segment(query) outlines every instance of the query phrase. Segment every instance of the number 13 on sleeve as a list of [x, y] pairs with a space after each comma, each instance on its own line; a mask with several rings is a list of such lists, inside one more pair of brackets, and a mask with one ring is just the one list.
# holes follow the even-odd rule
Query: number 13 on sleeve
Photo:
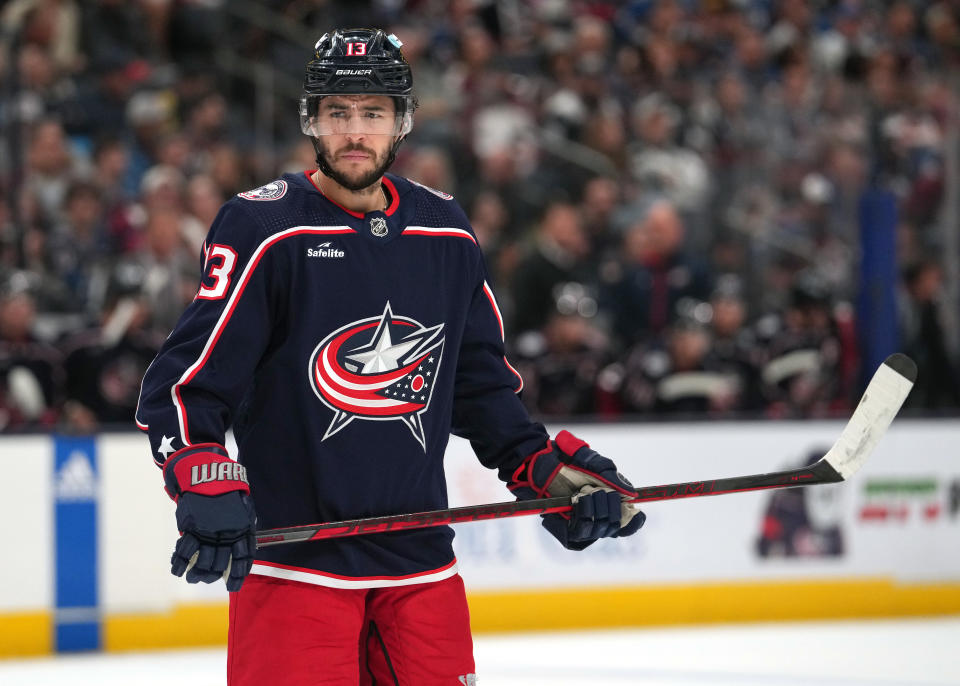
[[196, 297], [200, 299], [214, 300], [223, 298], [228, 291], [232, 273], [237, 261], [237, 253], [229, 246], [218, 244], [211, 244], [207, 249], [202, 282]]

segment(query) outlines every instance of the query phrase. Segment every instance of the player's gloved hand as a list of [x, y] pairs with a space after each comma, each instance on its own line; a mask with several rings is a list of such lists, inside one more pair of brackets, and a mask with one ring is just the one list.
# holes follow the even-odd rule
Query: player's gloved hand
[[171, 559], [171, 572], [179, 577], [185, 573], [188, 583], [211, 583], [223, 577], [228, 591], [238, 591], [251, 568], [256, 547], [256, 517], [244, 466], [230, 459], [223, 446], [215, 444], [200, 444], [183, 449], [171, 455], [164, 465], [165, 491], [177, 503], [176, 520], [181, 534]]
[[562, 431], [541, 450], [526, 458], [514, 472], [508, 487], [520, 500], [561, 496], [572, 496], [573, 510], [568, 513], [543, 515], [542, 525], [568, 549], [581, 550], [603, 537], [621, 537], [633, 534], [643, 526], [646, 517], [635, 505], [625, 502], [638, 494], [630, 483], [618, 472], [614, 463], [590, 448], [588, 444], [567, 431]]

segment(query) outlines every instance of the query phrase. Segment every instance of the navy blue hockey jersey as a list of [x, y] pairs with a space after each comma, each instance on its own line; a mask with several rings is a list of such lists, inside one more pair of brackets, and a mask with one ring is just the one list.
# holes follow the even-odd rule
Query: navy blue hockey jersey
[[[450, 432], [469, 439], [480, 461], [506, 478], [523, 457], [540, 448], [548, 437], [542, 426], [530, 420], [517, 395], [523, 382], [504, 357], [503, 326], [477, 241], [462, 210], [450, 196], [390, 174], [382, 181], [391, 202], [385, 212], [353, 213], [324, 197], [307, 173], [289, 175], [227, 201], [220, 211], [205, 241], [200, 289], [146, 373], [137, 414], [137, 426], [148, 432], [154, 460], [160, 465], [177, 450], [200, 443], [222, 444], [231, 425], [248, 475], [260, 529], [445, 508], [447, 504], [443, 457]], [[272, 547], [258, 551], [252, 573], [347, 588], [408, 584], [441, 579], [456, 573], [451, 529], [446, 527]]]

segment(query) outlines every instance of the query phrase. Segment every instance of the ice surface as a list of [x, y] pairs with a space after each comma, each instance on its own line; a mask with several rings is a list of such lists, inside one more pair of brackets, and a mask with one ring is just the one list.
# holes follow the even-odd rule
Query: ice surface
[[[960, 686], [960, 661], [955, 654], [960, 643], [960, 617], [930, 619], [737, 625], [656, 629], [477, 636], [475, 650], [480, 686], [622, 686], [801, 686]], [[4, 686], [170, 686], [222, 686], [225, 682], [225, 653], [224, 649], [126, 654], [91, 654], [30, 660], [0, 661], [0, 683]]]

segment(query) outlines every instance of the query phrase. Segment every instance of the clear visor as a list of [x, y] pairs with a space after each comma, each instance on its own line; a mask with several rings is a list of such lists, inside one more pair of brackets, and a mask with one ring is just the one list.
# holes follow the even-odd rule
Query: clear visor
[[[352, 99], [348, 96], [338, 95], [311, 95], [302, 97], [300, 101], [300, 111], [301, 129], [303, 133], [312, 136], [352, 134], [357, 135], [381, 135], [394, 136], [408, 134], [412, 128], [412, 108], [407, 106], [406, 98], [396, 100], [387, 96], [371, 98]], [[400, 110], [395, 109], [394, 103], [400, 101]]]

